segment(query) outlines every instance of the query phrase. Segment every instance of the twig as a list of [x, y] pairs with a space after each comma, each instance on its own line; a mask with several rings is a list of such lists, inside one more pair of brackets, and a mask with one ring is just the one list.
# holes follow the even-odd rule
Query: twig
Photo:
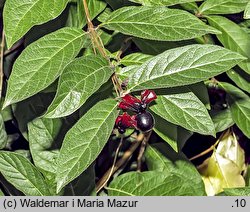
[[17, 49], [21, 47], [24, 41], [24, 39], [22, 39], [16, 43], [12, 48], [8, 49], [5, 51], [4, 52], [4, 57], [5, 57], [10, 54], [17, 50]]
[[[99, 192], [101, 188], [101, 187], [106, 180], [109, 175], [111, 176], [122, 166], [123, 166], [132, 155], [134, 152], [145, 138], [144, 134], [139, 134], [136, 141], [132, 143], [132, 145], [130, 147], [123, 155], [115, 164], [115, 165], [108, 169], [106, 172], [98, 182], [97, 181], [96, 187], [96, 191]], [[112, 169], [112, 173], [111, 171]]]
[[[96, 31], [94, 26], [91, 20], [91, 19], [88, 7], [87, 2], [86, 0], [83, 0], [84, 9], [86, 17], [88, 28], [89, 35], [91, 36], [91, 40], [93, 44], [94, 47], [96, 47], [102, 56], [109, 61], [110, 65], [111, 63], [106, 52], [102, 41], [100, 37]], [[117, 96], [119, 97], [121, 96], [123, 91], [121, 85], [115, 72], [114, 73], [112, 76], [112, 80]]]
[[147, 145], [148, 141], [149, 137], [150, 138], [152, 131], [151, 129], [151, 131], [145, 134], [145, 140], [144, 138], [141, 144], [140, 150], [137, 158], [137, 171], [141, 171], [142, 159], [143, 155]]
[[0, 61], [0, 98], [2, 98], [3, 80], [4, 72], [3, 68], [5, 67], [3, 67], [4, 55], [5, 39], [4, 30], [2, 30], [2, 39], [0, 49], [0, 58], [1, 56]]
[[109, 174], [106, 179], [103, 183], [98, 189], [100, 189], [96, 192], [99, 192], [107, 183], [112, 175], [112, 174], [114, 170], [115, 165], [117, 160], [118, 155], [123, 142], [123, 137], [121, 137], [119, 144], [116, 150], [114, 159], [113, 164], [109, 173]]
[[198, 154], [189, 159], [191, 161], [200, 157], [201, 157], [214, 150], [215, 148], [222, 139], [223, 137], [229, 133], [229, 130], [228, 130], [223, 133], [221, 135], [217, 141], [216, 142], [216, 143], [209, 147], [209, 148]]

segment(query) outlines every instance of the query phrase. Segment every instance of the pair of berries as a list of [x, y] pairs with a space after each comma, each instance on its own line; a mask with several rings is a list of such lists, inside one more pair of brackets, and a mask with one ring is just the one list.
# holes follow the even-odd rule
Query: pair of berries
[[119, 104], [118, 107], [123, 110], [129, 110], [135, 113], [135, 114], [130, 116], [127, 112], [125, 112], [117, 117], [115, 124], [118, 130], [121, 134], [125, 133], [126, 129], [129, 128], [135, 128], [143, 132], [146, 132], [151, 130], [154, 126], [154, 119], [151, 113], [147, 111], [147, 108], [149, 104], [150, 103], [157, 98], [157, 97], [154, 91], [148, 90], [144, 90], [146, 91], [141, 92], [141, 99], [139, 99], [129, 94], [126, 94], [123, 98], [122, 96], [122, 100]]

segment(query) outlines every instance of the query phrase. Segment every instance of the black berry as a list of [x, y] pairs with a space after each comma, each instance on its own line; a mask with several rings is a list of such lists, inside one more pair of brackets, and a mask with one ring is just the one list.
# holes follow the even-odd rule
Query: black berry
[[146, 132], [151, 130], [154, 126], [154, 124], [155, 122], [153, 117], [152, 114], [146, 111], [142, 113], [141, 113], [137, 115], [136, 114], [137, 128], [143, 132]]

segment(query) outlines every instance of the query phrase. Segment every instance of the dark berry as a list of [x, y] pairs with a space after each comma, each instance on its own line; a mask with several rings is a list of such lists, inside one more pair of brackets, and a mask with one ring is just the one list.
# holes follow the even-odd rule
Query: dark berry
[[154, 124], [155, 122], [153, 117], [152, 114], [146, 111], [146, 112], [141, 113], [137, 115], [136, 114], [137, 128], [143, 132], [146, 132], [151, 130], [154, 126]]

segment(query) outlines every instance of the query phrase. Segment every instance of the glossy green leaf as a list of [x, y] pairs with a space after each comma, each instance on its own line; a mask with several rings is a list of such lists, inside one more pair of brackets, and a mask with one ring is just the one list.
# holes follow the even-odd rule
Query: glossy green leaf
[[183, 127], [188, 130], [202, 134], [209, 135], [215, 135], [214, 125], [210, 117], [206, 108], [202, 102], [198, 99], [194, 93], [189, 90], [187, 90], [181, 93], [176, 93], [159, 96], [156, 100], [156, 104], [150, 107], [152, 111], [163, 118], [172, 123]]
[[[88, 8], [91, 20], [92, 20], [100, 13], [104, 10], [107, 4], [105, 1], [99, 0], [87, 0]], [[86, 19], [85, 17], [85, 22], [84, 22], [86, 25]], [[79, 1], [83, 2], [82, 0]], [[79, 12], [81, 12], [80, 10]], [[83, 9], [84, 11], [84, 8]]]
[[170, 9], [163, 7], [149, 7], [145, 6], [141, 7], [137, 6], [131, 6], [129, 7], [124, 7], [113, 12], [110, 15], [101, 25], [102, 26], [110, 30], [118, 31], [128, 35], [153, 40], [166, 41], [170, 41], [185, 40], [201, 36], [210, 33], [219, 33], [219, 31], [205, 24], [193, 15], [185, 11], [176, 9]]
[[204, 14], [223, 14], [238, 13], [244, 10], [249, 0], [206, 0], [199, 8], [199, 13]]
[[17, 41], [29, 31], [34, 25], [39, 25], [57, 17], [64, 9], [69, 1], [70, 0], [49, 0], [51, 1], [43, 0], [6, 0], [3, 15], [6, 38], [8, 49]]
[[182, 178], [192, 182], [194, 186], [195, 193], [200, 193], [197, 195], [204, 195], [205, 193], [204, 185], [203, 185], [201, 177], [194, 165], [184, 159], [179, 155], [175, 153], [168, 152], [166, 148], [161, 144], [152, 144], [154, 145], [149, 145], [145, 153], [146, 162], [149, 170], [151, 171], [155, 171], [168, 172], [166, 173], [182, 176]]
[[38, 168], [42, 171], [44, 175], [50, 177], [50, 176], [55, 174], [56, 172], [56, 166], [55, 162], [59, 152], [58, 150], [51, 150], [52, 145], [58, 135], [60, 131], [61, 125], [61, 120], [57, 119], [51, 119], [39, 118], [34, 120], [28, 124], [28, 129], [29, 141], [30, 149], [33, 161], [37, 168]]
[[177, 152], [178, 151], [177, 142], [177, 126], [169, 122], [157, 115], [151, 112], [154, 117], [155, 121], [155, 125], [153, 129], [154, 131], [155, 132], [164, 140]]
[[175, 48], [183, 46], [192, 44], [196, 44], [198, 42], [195, 42], [192, 38], [192, 40], [174, 41], [176, 42], [170, 41], [160, 41], [152, 40], [137, 38], [134, 37], [132, 40], [138, 47], [141, 51], [142, 53], [147, 54], [153, 55], [157, 55], [169, 49]]
[[196, 2], [189, 2], [181, 4], [181, 7], [185, 8], [184, 9], [193, 13], [196, 13], [198, 10], [198, 6]]
[[244, 14], [244, 18], [246, 19], [250, 19], [250, 3], [249, 1], [245, 9]]
[[244, 72], [239, 69], [232, 70], [232, 69], [226, 72], [229, 78], [233, 81], [234, 81], [237, 86], [247, 92], [250, 93], [250, 75]]
[[217, 37], [224, 47], [236, 52], [237, 52], [248, 58], [249, 59], [242, 62], [238, 65], [246, 72], [250, 74], [250, 47], [249, 49], [250, 43], [250, 34], [248, 34], [239, 26], [235, 23], [224, 17], [220, 16], [210, 16], [208, 17], [207, 17], [209, 24], [214, 27], [221, 31], [222, 33], [221, 35], [217, 35]]
[[188, 87], [200, 100], [206, 107], [209, 110], [211, 110], [210, 102], [207, 86], [203, 83], [205, 82], [202, 82], [194, 84], [188, 86]]
[[6, 148], [5, 147], [7, 143], [7, 134], [5, 130], [4, 120], [3, 119], [2, 114], [0, 114], [0, 149]]
[[166, 172], [154, 171], [147, 171], [142, 173], [138, 172], [130, 172], [122, 175], [116, 178], [111, 183], [108, 188], [107, 187], [109, 196], [192, 196], [205, 195], [198, 191], [194, 192], [193, 184], [192, 180], [188, 181], [181, 176], [172, 174], [171, 175]]
[[211, 116], [214, 124], [216, 133], [218, 132], [222, 132], [227, 129], [231, 127], [234, 123], [230, 109], [223, 109], [225, 110], [211, 112]]
[[109, 79], [113, 72], [113, 70], [111, 69], [107, 60], [101, 57], [92, 55], [94, 56], [89, 56], [77, 58], [67, 65], [63, 71], [61, 75], [59, 80], [57, 92], [55, 97], [53, 101], [47, 111], [45, 115], [46, 118], [53, 118], [66, 116], [71, 114], [82, 106], [91, 95], [95, 92]]
[[229, 97], [229, 102], [232, 115], [233, 119], [234, 120], [236, 124], [247, 137], [250, 138], [250, 130], [249, 132], [250, 126], [250, 97], [247, 95], [242, 91], [236, 87], [228, 83], [223, 82], [219, 82], [219, 86], [226, 91]]
[[145, 62], [153, 57], [152, 55], [149, 55], [138, 52], [139, 53], [133, 53], [126, 56], [121, 59], [120, 63], [125, 66], [136, 65], [141, 65]]
[[[197, 44], [168, 50], [157, 56], [149, 60], [139, 67], [136, 71], [133, 70], [131, 74], [128, 70], [126, 74], [129, 79], [128, 88], [133, 91], [146, 89], [161, 88], [174, 87], [184, 85], [193, 84], [207, 79], [211, 77], [215, 76], [228, 70], [244, 59], [246, 58], [239, 54], [218, 46], [212, 45], [201, 45]], [[121, 74], [123, 74], [121, 70]]]
[[117, 102], [112, 99], [106, 99], [108, 100], [101, 101], [91, 108], [68, 132], [65, 137], [62, 145], [57, 163], [58, 164], [56, 177], [57, 181], [57, 191], [59, 192], [63, 187], [81, 174], [97, 157], [103, 148], [107, 141], [113, 128], [115, 120], [118, 114], [117, 106]]
[[28, 140], [28, 136], [27, 132], [28, 128], [28, 123], [40, 116], [45, 112], [48, 106], [51, 102], [53, 100], [54, 94], [48, 93], [40, 93], [38, 94], [33, 96], [17, 104], [12, 104], [11, 106], [13, 113], [18, 125], [18, 128], [26, 140]]
[[96, 196], [96, 189], [95, 170], [95, 163], [93, 163], [78, 177], [66, 186], [64, 189], [63, 195], [66, 196]]
[[[168, 160], [159, 152], [155, 149], [150, 146], [148, 146], [146, 154], [146, 162], [150, 161], [155, 164], [153, 171], [148, 171], [140, 173], [138, 172], [132, 172], [121, 175], [114, 179], [109, 185], [108, 190], [109, 195], [116, 196], [123, 196], [125, 195], [132, 196], [182, 196], [186, 195], [191, 196], [195, 195], [196, 196], [205, 195], [204, 185], [201, 178], [199, 174], [195, 168], [192, 164], [186, 161], [179, 160], [174, 163]], [[152, 168], [152, 163], [150, 167]]]
[[[74, 27], [82, 28], [83, 27], [87, 24], [86, 17], [84, 10], [83, 1], [81, 0], [77, 0], [75, 4], [70, 5], [69, 14], [67, 21], [67, 26]], [[106, 6], [106, 2], [105, 1], [95, 0], [87, 0], [87, 4], [90, 16], [91, 21], [92, 20], [100, 13], [104, 10]]]
[[13, 185], [19, 190], [25, 194], [25, 195], [32, 196], [50, 195], [49, 189], [42, 175], [30, 161], [24, 157], [19, 154], [10, 152], [6, 152], [2, 151], [0, 153], [0, 171], [7, 181], [8, 181]]
[[82, 47], [87, 38], [86, 37], [82, 30], [74, 28], [62, 28], [62, 29], [47, 35], [41, 38], [27, 47], [18, 58], [15, 63], [10, 77], [8, 83], [7, 93], [3, 108], [13, 103], [18, 102], [31, 96], [37, 93], [45, 88], [53, 82], [59, 75], [62, 71], [65, 66], [76, 56]]
[[[150, 6], [153, 5], [168, 6], [184, 3], [191, 2], [195, 1], [193, 0], [128, 0], [130, 1], [144, 5]], [[202, 0], [197, 0], [200, 1]]]
[[181, 151], [187, 141], [194, 133], [191, 131], [185, 129], [185, 128], [178, 126], [177, 129], [177, 138], [178, 150]]
[[244, 188], [230, 188], [224, 189], [223, 195], [228, 196], [250, 196], [250, 187], [246, 187]]

